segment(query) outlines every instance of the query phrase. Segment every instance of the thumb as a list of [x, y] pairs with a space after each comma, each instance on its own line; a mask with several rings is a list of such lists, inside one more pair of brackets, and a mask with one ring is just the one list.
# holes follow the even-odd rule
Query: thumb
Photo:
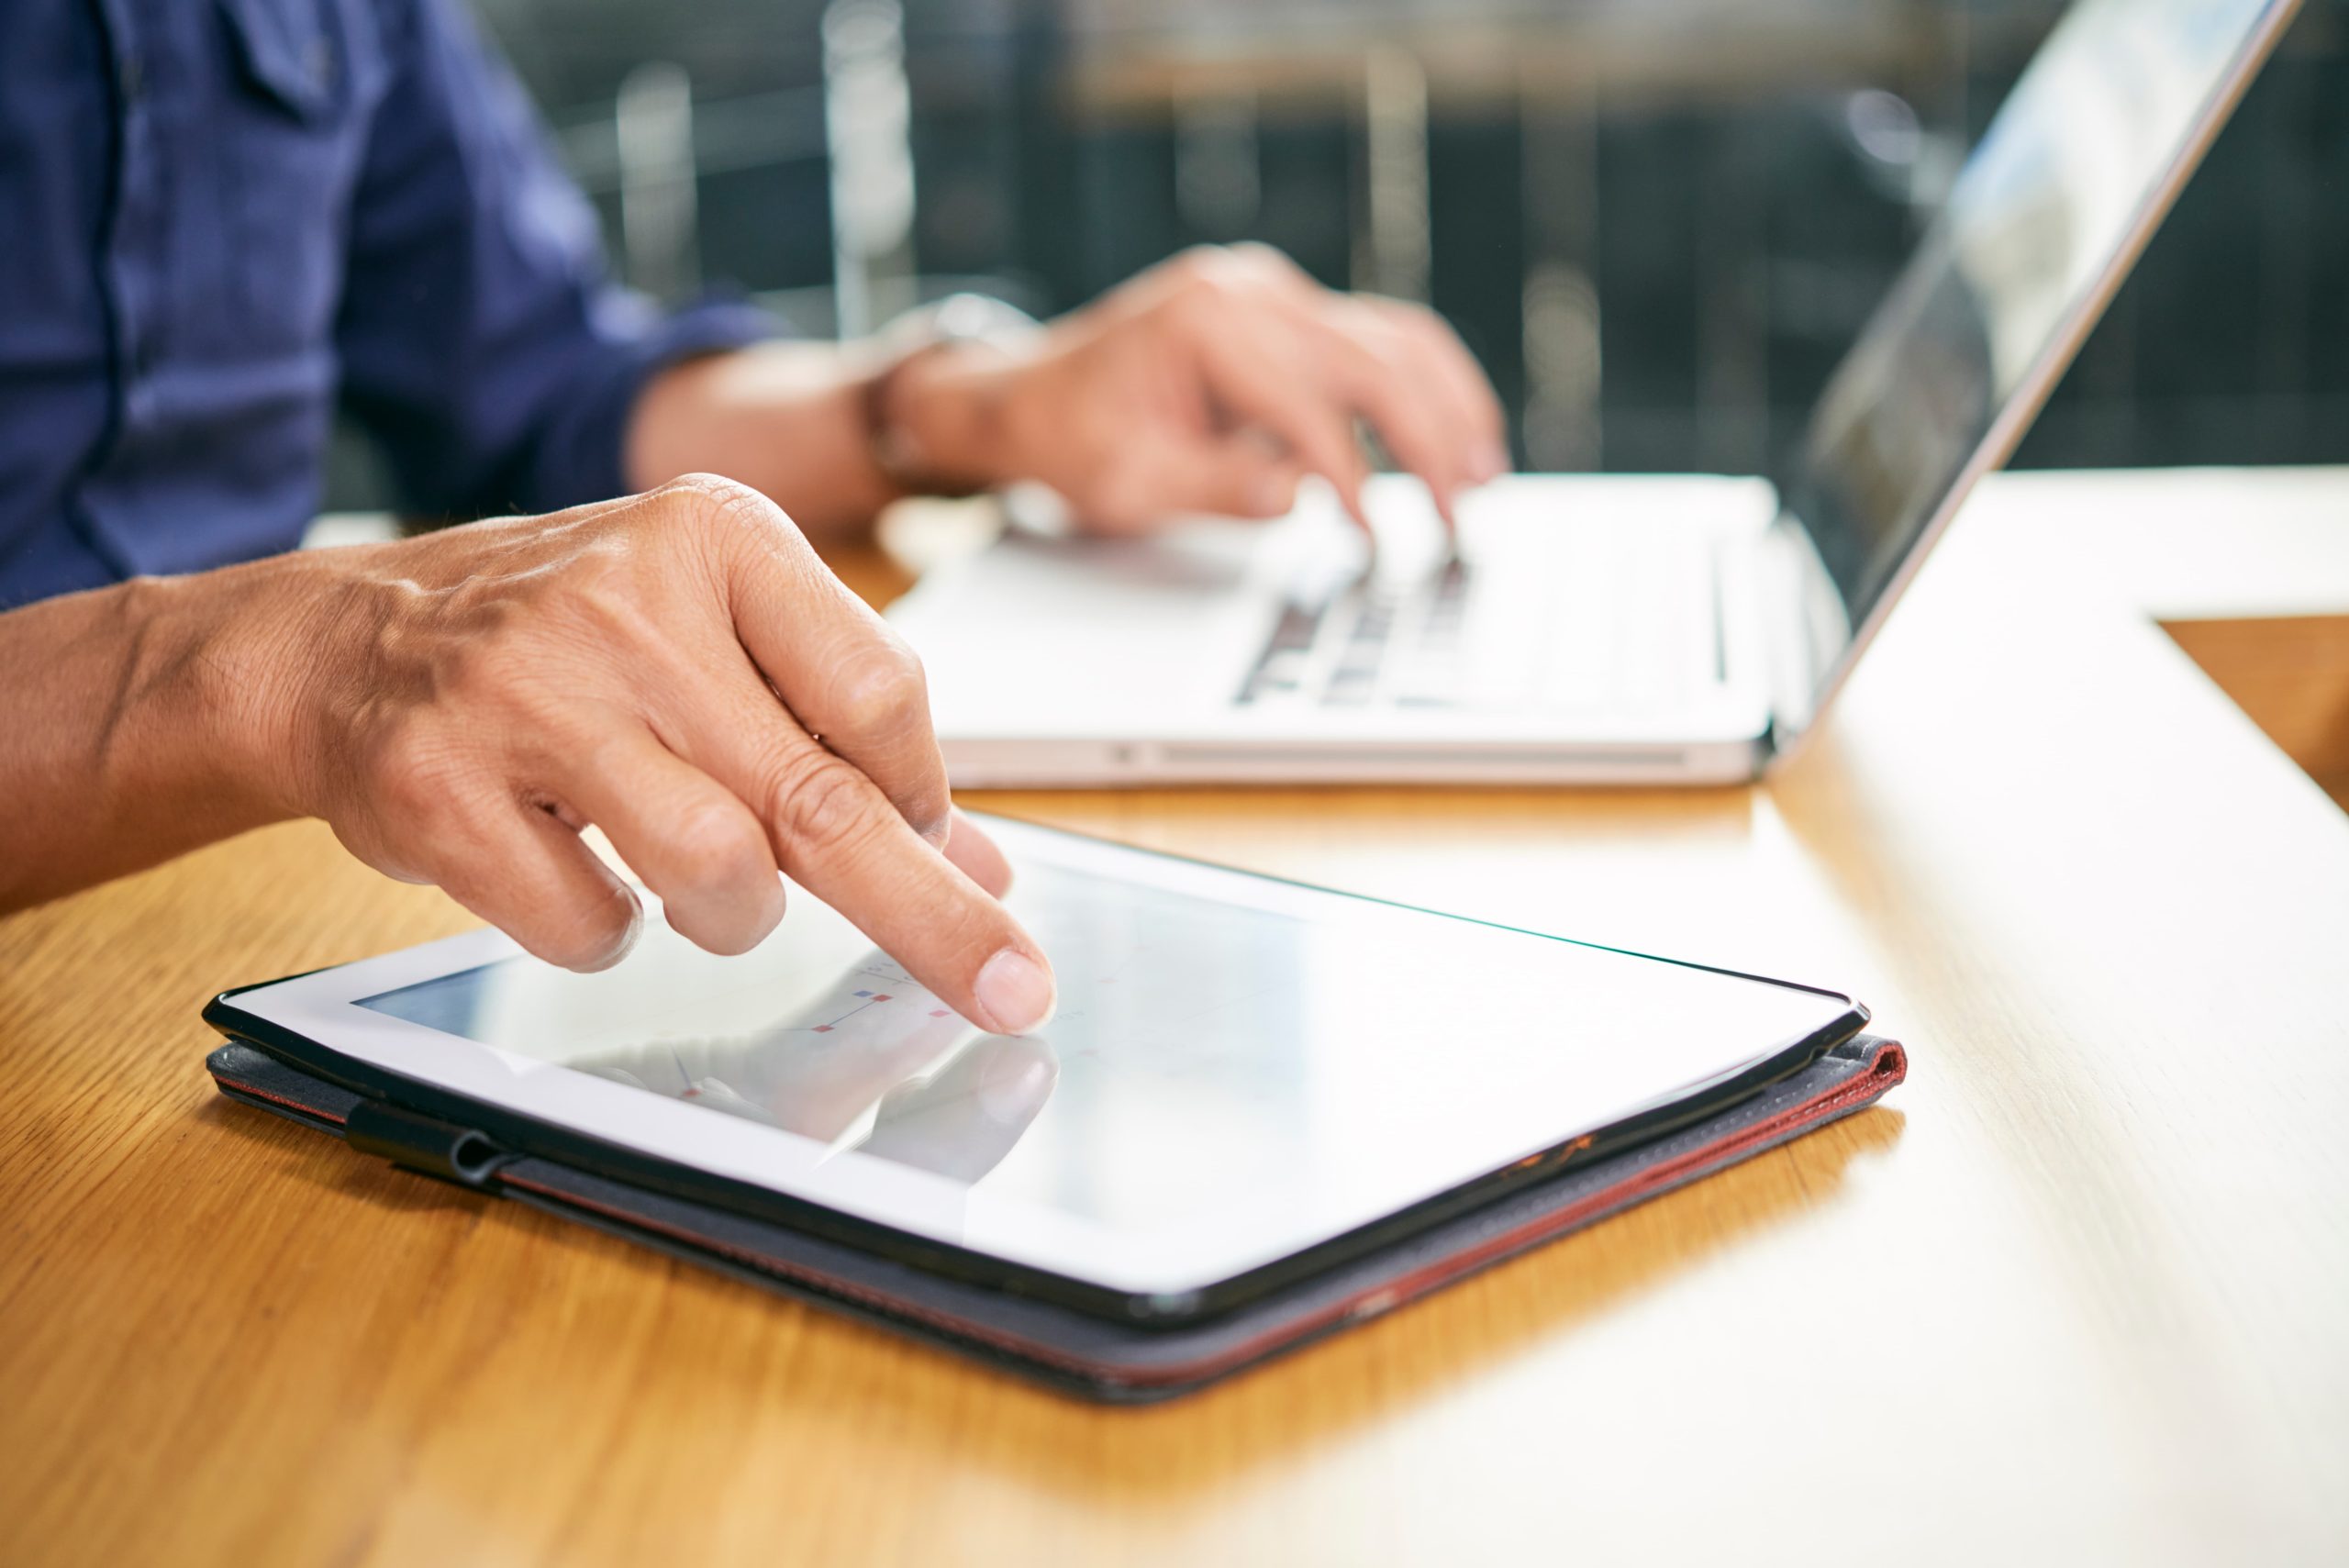
[[1251, 433], [1241, 432], [1215, 439], [1185, 454], [1185, 462], [1169, 464], [1163, 495], [1166, 512], [1190, 512], [1261, 519], [1283, 515], [1292, 508], [1304, 470], [1291, 455], [1275, 450]]

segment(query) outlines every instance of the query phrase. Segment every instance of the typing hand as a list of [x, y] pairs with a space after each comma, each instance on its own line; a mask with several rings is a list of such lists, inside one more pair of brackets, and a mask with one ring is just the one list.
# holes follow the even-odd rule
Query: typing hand
[[272, 607], [238, 670], [261, 713], [268, 777], [284, 808], [323, 817], [358, 857], [397, 878], [435, 883], [543, 959], [581, 971], [611, 965], [630, 947], [641, 914], [635, 895], [577, 837], [592, 822], [663, 901], [671, 925], [708, 951], [739, 953], [763, 939], [785, 915], [780, 870], [828, 900], [955, 1010], [990, 1031], [1022, 1033], [1044, 1019], [1053, 994], [1047, 959], [995, 896], [1008, 878], [1000, 851], [952, 811], [918, 662], [885, 626], [836, 580], [778, 507], [748, 487], [696, 476], [644, 495], [541, 517], [489, 521], [399, 543], [308, 552], [246, 570], [273, 575]]
[[909, 365], [895, 395], [899, 421], [935, 463], [984, 484], [1041, 479], [1066, 497], [1081, 525], [1096, 532], [1131, 533], [1186, 511], [1268, 517], [1288, 510], [1301, 475], [1320, 474], [1359, 520], [1365, 466], [1354, 422], [1366, 419], [1397, 463], [1425, 482], [1448, 521], [1455, 494], [1507, 469], [1502, 410], [1482, 371], [1449, 327], [1430, 311], [1394, 300], [1328, 292], [1276, 250], [1246, 246], [1191, 250], [1138, 276], [1090, 306], [1056, 320], [1032, 344], [1013, 349], [969, 345]]

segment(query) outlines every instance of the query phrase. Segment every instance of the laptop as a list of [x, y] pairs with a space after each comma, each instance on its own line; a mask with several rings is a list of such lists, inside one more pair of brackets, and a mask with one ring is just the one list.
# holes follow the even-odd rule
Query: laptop
[[2297, 0], [2079, 0], [2045, 41], [1962, 170], [1944, 209], [1825, 386], [1789, 464], [1776, 475], [1510, 475], [1462, 497], [1454, 542], [1413, 480], [1380, 475], [1366, 496], [1375, 548], [1325, 494], [1304, 493], [1290, 516], [1268, 525], [1199, 518], [1148, 540], [1086, 540], [1010, 528], [999, 541], [927, 577], [890, 615], [924, 659], [949, 773], [958, 786], [1090, 786], [1201, 782], [1714, 783], [1749, 779], [1790, 755], [1831, 700], [1978, 478], [2009, 456], [2297, 8]]

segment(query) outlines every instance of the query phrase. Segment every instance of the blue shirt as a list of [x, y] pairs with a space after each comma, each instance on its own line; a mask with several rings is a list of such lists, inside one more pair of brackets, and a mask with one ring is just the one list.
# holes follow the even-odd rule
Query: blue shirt
[[553, 163], [525, 96], [450, 0], [0, 0], [0, 607], [139, 574], [195, 570], [290, 549], [315, 511], [334, 407], [345, 406], [378, 439], [415, 506], [457, 516], [550, 509], [620, 493], [624, 428], [638, 391], [657, 368], [685, 354], [745, 343], [773, 328], [743, 305], [712, 305], [665, 318], [605, 277], [592, 210]]

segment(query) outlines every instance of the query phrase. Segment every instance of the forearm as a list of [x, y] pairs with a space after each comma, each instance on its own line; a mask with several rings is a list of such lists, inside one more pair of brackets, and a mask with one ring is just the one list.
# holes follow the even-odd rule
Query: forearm
[[815, 537], [834, 536], [865, 526], [884, 506], [904, 494], [876, 462], [871, 419], [879, 411], [921, 448], [927, 468], [984, 484], [1003, 477], [1004, 455], [990, 419], [996, 355], [977, 347], [922, 355], [892, 377], [886, 411], [871, 407], [871, 383], [887, 359], [873, 346], [781, 342], [687, 361], [657, 376], [640, 398], [629, 429], [626, 468], [632, 489], [646, 490], [689, 473], [713, 472], [751, 485], [776, 501], [803, 530]]
[[190, 577], [144, 580], [59, 598], [0, 615], [0, 910], [26, 906], [159, 862], [187, 850], [292, 814], [260, 759], [270, 755], [266, 717], [278, 699], [249, 652], [279, 609], [267, 564]]
[[627, 465], [630, 488], [644, 491], [691, 472], [718, 473], [765, 492], [810, 535], [838, 534], [863, 526], [897, 494], [873, 460], [863, 400], [869, 368], [859, 350], [827, 344], [781, 342], [684, 361], [653, 379], [640, 398], [629, 428]]

